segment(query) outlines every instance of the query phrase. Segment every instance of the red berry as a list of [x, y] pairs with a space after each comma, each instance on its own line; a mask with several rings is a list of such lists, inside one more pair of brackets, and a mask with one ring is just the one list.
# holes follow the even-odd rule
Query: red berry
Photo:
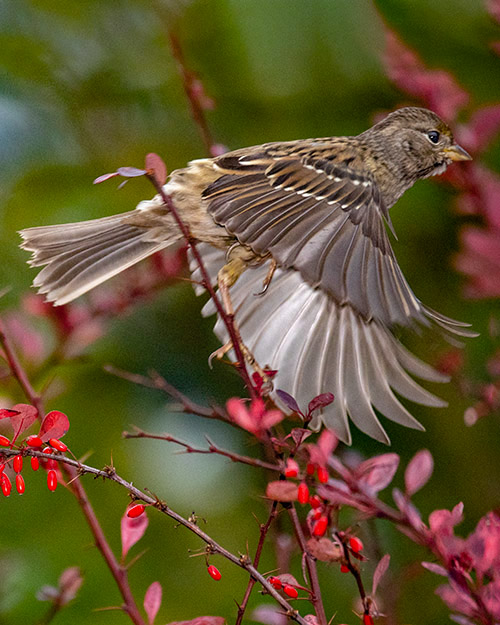
[[21, 474], [17, 474], [16, 477], [16, 486], [17, 492], [22, 495], [25, 491], [25, 484], [23, 476]]
[[53, 438], [49, 440], [49, 444], [55, 449], [60, 452], [66, 452], [68, 448], [67, 445], [58, 439]]
[[315, 524], [313, 530], [313, 535], [319, 537], [324, 535], [327, 529], [328, 525], [328, 517], [323, 515], [318, 520]]
[[314, 509], [316, 509], [322, 506], [322, 502], [319, 496], [318, 495], [314, 495], [310, 498], [309, 502], [310, 506]]
[[2, 474], [5, 468], [5, 464], [4, 463], [0, 463], [0, 474]]
[[313, 463], [308, 462], [306, 466], [306, 473], [311, 476], [314, 475], [316, 467], [317, 466]]
[[2, 473], [0, 477], [0, 485], [2, 492], [5, 497], [7, 497], [10, 495], [12, 487], [9, 477], [4, 473]]
[[23, 463], [23, 459], [22, 455], [17, 455], [14, 457], [13, 464], [13, 468], [16, 473], [20, 473], [22, 470]]
[[285, 476], [288, 478], [294, 478], [298, 477], [299, 467], [296, 461], [292, 459], [288, 459], [285, 470]]
[[53, 454], [53, 449], [51, 447], [47, 446], [42, 450], [43, 452], [43, 453], [48, 455]]
[[31, 457], [31, 466], [33, 471], [37, 471], [38, 470], [40, 465], [38, 457], [33, 457], [35, 456]]
[[329, 474], [326, 468], [321, 466], [318, 466], [317, 471], [317, 477], [319, 482], [325, 484], [323, 483], [327, 483], [329, 478]]
[[130, 518], [137, 518], [143, 514], [145, 510], [145, 506], [142, 504], [137, 504], [130, 507], [127, 512], [127, 516]]
[[349, 540], [349, 545], [353, 552], [358, 553], [362, 551], [363, 549], [363, 544], [361, 540], [359, 538], [355, 537], [351, 537]]
[[269, 582], [275, 589], [280, 590], [282, 587], [282, 581], [277, 577], [271, 576], [268, 580]]
[[364, 614], [363, 617], [363, 625], [374, 625], [374, 621], [372, 616], [369, 614]]
[[28, 446], [33, 447], [39, 447], [43, 445], [43, 441], [42, 440], [39, 436], [35, 435], [30, 435], [32, 436], [27, 437], [26, 442]]
[[301, 482], [298, 487], [298, 499], [299, 503], [304, 504], [308, 503], [309, 497], [309, 490], [307, 485], [305, 482]]
[[6, 437], [2, 435], [0, 435], [0, 446], [4, 446], [6, 447], [11, 445], [11, 444], [10, 440]]
[[288, 585], [284, 585], [283, 590], [284, 593], [290, 597], [290, 598], [295, 599], [298, 597], [298, 593], [297, 589], [292, 586]]
[[323, 515], [323, 511], [321, 509], [317, 509], [313, 511], [312, 518], [315, 521], [319, 520]]
[[215, 581], [219, 581], [221, 578], [221, 574], [219, 570], [213, 565], [208, 565], [207, 570], [209, 574]]
[[341, 573], [349, 573], [349, 567], [345, 564], [341, 564], [341, 565], [340, 569]]
[[57, 486], [57, 476], [55, 471], [53, 470], [49, 470], [47, 476], [47, 485], [49, 490], [53, 492], [56, 490]]

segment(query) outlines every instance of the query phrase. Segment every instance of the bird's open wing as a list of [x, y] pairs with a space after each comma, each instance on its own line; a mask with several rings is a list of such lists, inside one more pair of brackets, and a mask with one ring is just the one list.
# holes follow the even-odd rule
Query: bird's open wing
[[368, 173], [360, 173], [349, 168], [349, 159], [332, 157], [332, 151], [318, 151], [287, 155], [273, 143], [260, 150], [248, 154], [234, 153], [222, 157], [216, 162], [222, 176], [206, 189], [203, 196], [214, 219], [259, 254], [271, 253], [280, 267], [296, 269], [307, 283], [324, 291], [339, 305], [347, 304], [366, 321], [373, 319], [388, 325], [412, 326], [417, 322], [429, 325], [429, 319], [454, 333], [467, 335], [466, 325], [435, 314], [416, 298], [403, 275], [389, 242], [384, 220], [390, 224], [388, 213], [375, 182]]

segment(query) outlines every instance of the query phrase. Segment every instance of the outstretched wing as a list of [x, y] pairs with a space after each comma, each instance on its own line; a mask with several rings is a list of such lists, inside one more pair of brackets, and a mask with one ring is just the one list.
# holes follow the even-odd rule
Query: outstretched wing
[[374, 319], [388, 325], [412, 326], [417, 322], [429, 325], [429, 317], [453, 333], [468, 334], [460, 329], [466, 325], [440, 316], [438, 321], [416, 298], [403, 275], [390, 245], [384, 221], [390, 224], [389, 216], [376, 183], [368, 172], [360, 173], [348, 167], [352, 160], [331, 149], [319, 149], [320, 141], [307, 151], [282, 149], [288, 144], [270, 144], [253, 153], [235, 153], [219, 158], [216, 163], [222, 176], [209, 186], [203, 194], [214, 220], [259, 254], [271, 253], [281, 267], [296, 269], [307, 283], [324, 291], [340, 306], [348, 304], [367, 321]]

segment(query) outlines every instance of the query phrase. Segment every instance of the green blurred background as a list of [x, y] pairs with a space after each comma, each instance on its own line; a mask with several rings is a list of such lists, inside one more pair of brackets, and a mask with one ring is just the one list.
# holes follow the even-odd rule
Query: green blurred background
[[[93, 188], [92, 179], [121, 165], [141, 166], [146, 152], [159, 152], [171, 170], [204, 155], [168, 45], [167, 28], [173, 27], [183, 46], [189, 66], [198, 73], [217, 107], [206, 114], [215, 139], [232, 149], [268, 141], [360, 132], [372, 123], [374, 115], [409, 101], [386, 78], [381, 60], [384, 48], [383, 19], [430, 65], [449, 70], [471, 94], [471, 109], [499, 100], [499, 63], [487, 46], [499, 34], [482, 1], [460, 0], [320, 0], [199, 0], [174, 3], [118, 0], [69, 2], [65, 0], [1, 0], [0, 11], [0, 284], [12, 288], [1, 301], [3, 312], [16, 308], [35, 275], [25, 263], [27, 255], [18, 249], [16, 231], [26, 226], [82, 220], [128, 210], [152, 192], [146, 181], [137, 179], [118, 192], [114, 181]], [[224, 400], [243, 391], [236, 376], [219, 363], [209, 372], [206, 356], [218, 345], [211, 331], [212, 321], [199, 318], [200, 304], [187, 283], [179, 283], [110, 324], [108, 333], [87, 350], [85, 359], [56, 368], [63, 392], [48, 405], [68, 413], [72, 426], [65, 439], [79, 456], [90, 450], [89, 464], [102, 467], [112, 459], [119, 473], [140, 487], [146, 486], [187, 517], [193, 510], [208, 520], [207, 531], [233, 552], [254, 551], [258, 534], [253, 512], [263, 521], [267, 512], [261, 498], [267, 476], [212, 456], [183, 456], [165, 442], [123, 441], [119, 434], [133, 424], [152, 431], [168, 431], [197, 444], [208, 434], [222, 446], [248, 454], [256, 453], [245, 437], [220, 424], [170, 412], [161, 394], [136, 387], [101, 372], [108, 361], [131, 371], [144, 372], [153, 367], [197, 401]], [[73, 498], [62, 488], [49, 495], [42, 474], [27, 474], [26, 495], [0, 501], [0, 625], [39, 623], [48, 606], [34, 597], [41, 584], [55, 584], [64, 567], [80, 565], [86, 580], [77, 599], [56, 618], [55, 623], [128, 623], [126, 615], [113, 611], [92, 613], [95, 609], [121, 603], [119, 595]], [[497, 303], [462, 300], [463, 279], [450, 268], [461, 220], [451, 210], [452, 192], [428, 179], [404, 196], [392, 213], [399, 239], [394, 248], [410, 283], [421, 300], [448, 315], [472, 322], [482, 337], [466, 342], [466, 375], [474, 381], [487, 381], [485, 361], [495, 348], [487, 327], [499, 311]], [[470, 531], [484, 513], [499, 504], [500, 479], [498, 414], [488, 417], [469, 430], [463, 425], [463, 410], [474, 402], [454, 383], [436, 390], [451, 403], [446, 410], [411, 409], [428, 430], [421, 434], [387, 424], [394, 450], [406, 461], [423, 446], [433, 453], [437, 467], [431, 485], [415, 498], [423, 514], [465, 500], [464, 532]], [[215, 557], [224, 578], [217, 584], [208, 578], [201, 558], [189, 558], [188, 550], [202, 547], [194, 537], [157, 514], [150, 514], [150, 529], [131, 555], [148, 550], [129, 573], [139, 603], [151, 581], [160, 580], [165, 593], [157, 624], [213, 613], [234, 621], [234, 600], [241, 601], [247, 581], [242, 571]], [[432, 591], [442, 580], [412, 564], [428, 555], [381, 523], [377, 527], [381, 552], [391, 552], [393, 581], [384, 588], [397, 614], [390, 622], [440, 624], [449, 612]], [[128, 499], [116, 485], [83, 479], [113, 549], [119, 554], [119, 521]], [[353, 612], [354, 580], [333, 567], [319, 565], [327, 611], [339, 623], [358, 623]], [[409, 337], [408, 344], [431, 362], [445, 346], [434, 339]], [[353, 448], [366, 456], [384, 452], [382, 445], [356, 434]], [[484, 157], [498, 172], [499, 142]], [[23, 401], [8, 388], [2, 401]], [[261, 570], [274, 568], [271, 549]], [[300, 577], [300, 562], [296, 557], [294, 573]], [[250, 606], [263, 601], [255, 592]], [[367, 580], [373, 568], [366, 564]]]

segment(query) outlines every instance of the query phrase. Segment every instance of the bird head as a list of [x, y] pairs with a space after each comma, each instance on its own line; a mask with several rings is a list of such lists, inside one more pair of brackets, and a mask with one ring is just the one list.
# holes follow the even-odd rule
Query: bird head
[[412, 185], [416, 180], [438, 174], [443, 173], [448, 165], [455, 161], [471, 160], [471, 156], [460, 146], [455, 142], [452, 132], [446, 123], [441, 120], [435, 113], [427, 109], [415, 107], [405, 107], [391, 113], [365, 133], [369, 142], [376, 151], [385, 153], [389, 158], [389, 166], [394, 168], [406, 188]]

